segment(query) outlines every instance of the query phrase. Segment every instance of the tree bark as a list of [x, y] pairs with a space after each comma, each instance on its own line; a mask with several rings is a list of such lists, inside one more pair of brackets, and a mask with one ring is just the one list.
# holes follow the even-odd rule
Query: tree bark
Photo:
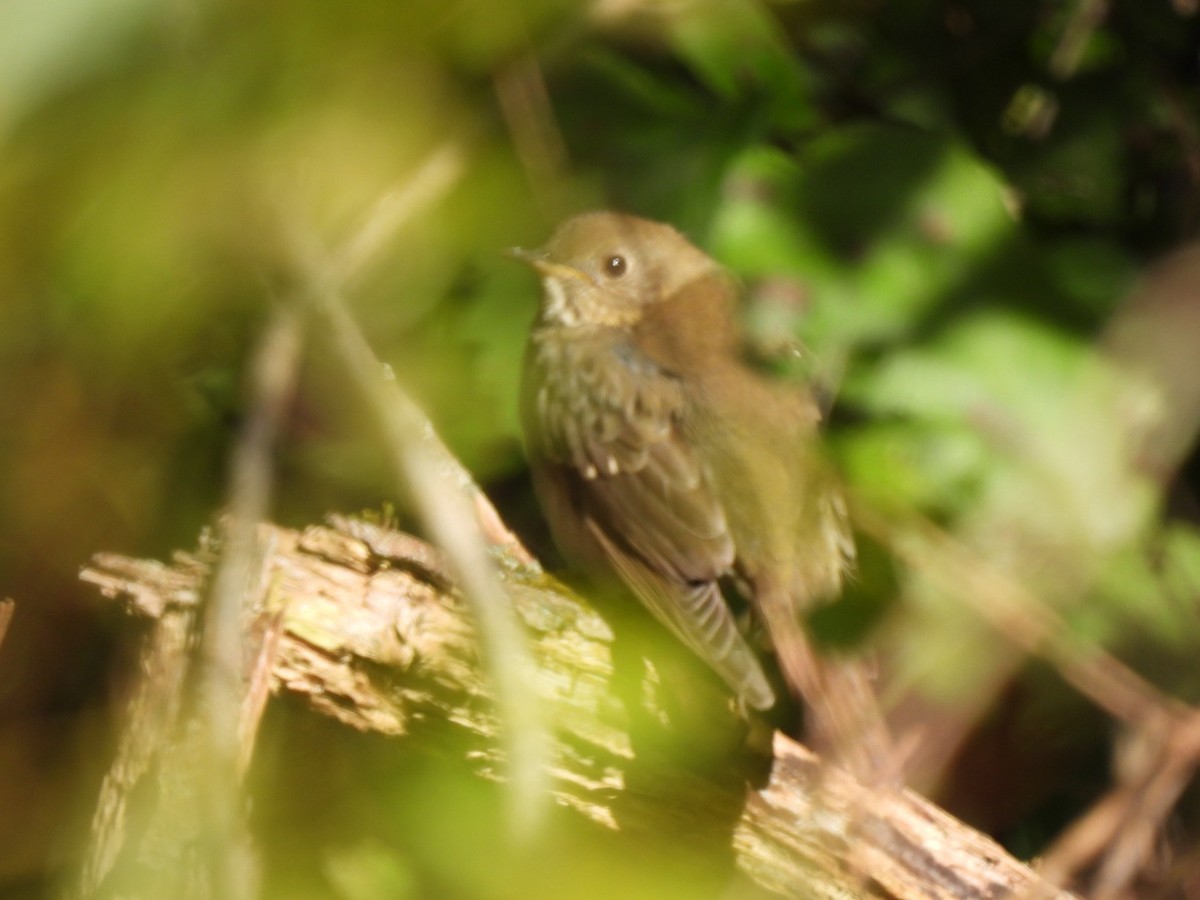
[[[750, 786], [738, 776], [734, 812], [728, 817], [729, 773], [686, 773], [671, 788], [688, 803], [660, 802], [662, 787], [648, 791], [636, 774], [636, 726], [614, 680], [614, 633], [594, 609], [531, 563], [506, 555], [501, 579], [529, 639], [536, 665], [536, 694], [554, 731], [552, 800], [605, 828], [661, 830], [710, 816], [729, 818], [726, 834], [739, 869], [761, 886], [782, 896], [812, 898], [868, 896], [915, 898], [1069, 897], [986, 838], [917, 795], [892, 785], [863, 785], [778, 732], [770, 738], [768, 770]], [[250, 685], [241, 731], [249, 754], [266, 693], [296, 697], [317, 713], [359, 730], [419, 741], [422, 722], [434, 717], [463, 730], [481, 777], [499, 778], [503, 771], [496, 719], [468, 615], [438, 551], [414, 537], [361, 521], [337, 518], [299, 532], [264, 524], [259, 531], [264, 560], [246, 631], [254, 644], [246, 677]], [[142, 683], [135, 689], [121, 746], [100, 800], [81, 896], [103, 883], [119, 856], [145, 853], [126, 822], [129, 797], [154, 770], [150, 760], [180, 716], [177, 698], [187, 661], [179, 631], [187, 628], [204, 587], [207, 565], [187, 556], [171, 567], [107, 555], [96, 558], [82, 577], [153, 625], [145, 641]]]

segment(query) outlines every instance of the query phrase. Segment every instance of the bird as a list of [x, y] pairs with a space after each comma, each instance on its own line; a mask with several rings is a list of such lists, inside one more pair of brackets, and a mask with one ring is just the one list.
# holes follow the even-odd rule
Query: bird
[[669, 224], [618, 212], [600, 211], [575, 215], [560, 225], [542, 249], [509, 251], [539, 274], [544, 292], [526, 346], [520, 397], [520, 416], [533, 485], [553, 537], [569, 565], [585, 572], [614, 573], [658, 620], [723, 680], [744, 712], [767, 711], [779, 701], [763, 663], [727, 597], [740, 592], [770, 638], [787, 681], [814, 711], [816, 729], [832, 744], [856, 743], [876, 718], [858, 708], [873, 701], [867, 684], [823, 667], [801, 622], [806, 610], [836, 596], [856, 556], [844, 505], [818, 447], [821, 410], [811, 390], [776, 381], [748, 363], [737, 319], [740, 288], [734, 276]]

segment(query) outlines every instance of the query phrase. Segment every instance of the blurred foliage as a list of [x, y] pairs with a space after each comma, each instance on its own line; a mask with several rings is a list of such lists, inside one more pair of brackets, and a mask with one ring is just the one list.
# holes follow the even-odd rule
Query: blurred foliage
[[[803, 340], [808, 368], [837, 396], [830, 435], [854, 497], [898, 523], [924, 516], [950, 531], [1064, 614], [1081, 637], [1107, 646], [1176, 697], [1200, 700], [1200, 503], [1194, 478], [1150, 480], [1134, 466], [1139, 437], [1162, 408], [1152, 387], [1107, 366], [1095, 347], [1147, 261], [1193, 237], [1200, 219], [1200, 17], [1188, 1], [1111, 5], [1093, 22], [1089, 0], [809, 0], [572, 0], [145, 3], [140, 0], [9, 0], [0, 10], [0, 588], [19, 602], [12, 633], [0, 651], [0, 705], [10, 722], [105, 702], [114, 638], [74, 575], [93, 551], [162, 556], [188, 546], [217, 513], [243, 401], [244, 360], [268, 309], [298, 292], [295, 233], [335, 250], [438, 148], [456, 147], [467, 161], [454, 190], [419, 215], [356, 280], [349, 296], [376, 348], [420, 398], [453, 447], [526, 533], [538, 534], [516, 432], [515, 399], [523, 339], [538, 298], [529, 274], [501, 260], [503, 247], [540, 242], [559, 217], [590, 206], [613, 206], [675, 223], [746, 280], [749, 324], [764, 340]], [[1109, 782], [1105, 729], [1088, 727], [1037, 737], [1087, 704], [1058, 692], [1053, 703], [1025, 707], [1009, 755], [943, 786], [943, 799], [1033, 854]], [[943, 704], [976, 695], [993, 723], [1004, 707], [986, 685], [1012, 651], [951, 592], [902, 565], [885, 577], [878, 547], [853, 599], [893, 650], [899, 684]], [[372, 424], [316, 335], [278, 462], [277, 517], [295, 524], [396, 499]], [[107, 758], [93, 724], [61, 726], [58, 754], [16, 753], [0, 774], [0, 809], [23, 799], [37, 828], [23, 841], [0, 840], [0, 884], [35, 892], [42, 876], [76, 859], [74, 838]], [[374, 838], [316, 846], [321, 887], [289, 885], [280, 896], [430, 896], [530, 896], [452, 864], [468, 837], [439, 824], [440, 842], [422, 841], [416, 815], [407, 854]], [[427, 813], [450, 796], [468, 821], [473, 800], [448, 772], [411, 774], [388, 795]], [[1025, 801], [982, 812], [975, 789], [1046, 765], [1073, 776], [1011, 793]], [[24, 789], [44, 783], [40, 805]]]

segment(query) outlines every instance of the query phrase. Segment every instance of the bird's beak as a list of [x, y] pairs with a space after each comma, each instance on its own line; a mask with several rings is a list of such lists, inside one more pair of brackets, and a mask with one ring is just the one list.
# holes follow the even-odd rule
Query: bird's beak
[[505, 256], [528, 265], [537, 271], [541, 276], [556, 278], [562, 280], [570, 279], [583, 281], [591, 283], [592, 279], [584, 272], [571, 266], [556, 262], [548, 258], [543, 251], [514, 247], [505, 251]]

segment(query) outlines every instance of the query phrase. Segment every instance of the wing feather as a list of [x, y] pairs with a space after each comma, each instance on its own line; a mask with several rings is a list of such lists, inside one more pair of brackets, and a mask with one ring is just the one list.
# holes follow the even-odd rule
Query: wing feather
[[617, 545], [593, 520], [589, 525], [615, 570], [635, 592], [652, 613], [716, 672], [751, 709], [766, 710], [775, 704], [775, 696], [756, 657], [738, 631], [715, 581], [688, 584], [661, 577], [636, 555]]
[[609, 564], [655, 616], [708, 663], [753, 708], [771, 707], [775, 699], [758, 661], [740, 633], [717, 582], [733, 569], [736, 551], [724, 510], [705, 465], [685, 439], [686, 398], [680, 382], [628, 347], [615, 352], [611, 346], [589, 354], [580, 348], [544, 373], [537, 399], [540, 454], [567, 471], [579, 511]]

